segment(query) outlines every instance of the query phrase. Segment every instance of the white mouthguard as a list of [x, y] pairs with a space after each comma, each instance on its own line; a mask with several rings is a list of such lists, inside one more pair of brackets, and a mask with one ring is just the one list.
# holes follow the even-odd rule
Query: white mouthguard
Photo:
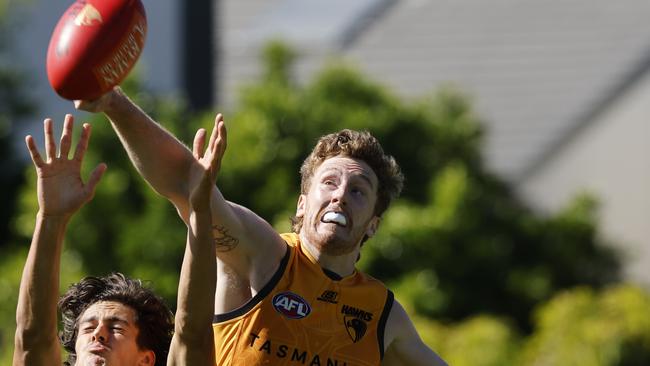
[[344, 226], [347, 224], [347, 220], [345, 216], [343, 214], [335, 212], [328, 212], [323, 216], [322, 221], [325, 222], [331, 222]]

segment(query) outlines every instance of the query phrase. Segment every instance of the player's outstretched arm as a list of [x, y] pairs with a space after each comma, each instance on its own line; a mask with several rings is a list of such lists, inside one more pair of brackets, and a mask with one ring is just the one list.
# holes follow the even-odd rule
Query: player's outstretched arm
[[177, 311], [175, 317], [175, 332], [171, 345], [167, 365], [213, 365], [215, 358], [214, 342], [212, 326], [214, 295], [216, 287], [216, 248], [212, 239], [212, 221], [210, 205], [210, 198], [221, 163], [221, 159], [225, 150], [225, 130], [222, 121], [216, 127], [222, 129], [215, 141], [211, 142], [204, 153], [203, 149], [205, 130], [199, 130], [195, 139], [193, 155], [203, 170], [202, 176], [191, 189], [190, 198], [190, 214], [185, 252], [178, 286]]
[[77, 109], [93, 112], [102, 112], [106, 114], [136, 169], [157, 192], [171, 200], [177, 207], [186, 222], [188, 211], [188, 203], [187, 176], [193, 161], [191, 152], [171, 134], [144, 112], [141, 108], [131, 101], [128, 97], [118, 86], [95, 101], [84, 101], [78, 100], [73, 103]]
[[448, 366], [445, 362], [421, 340], [411, 320], [404, 309], [399, 302], [395, 301], [389, 315], [386, 327], [386, 334], [385, 338], [387, 346], [382, 364], [386, 366]]
[[[190, 150], [131, 101], [119, 88], [115, 89], [93, 102], [83, 101], [74, 101], [77, 108], [94, 112], [103, 112], [107, 115], [137, 170], [157, 192], [171, 200], [186, 224], [189, 218], [189, 202], [190, 188], [202, 175], [202, 169]], [[248, 273], [253, 267], [265, 273], [276, 266], [284, 255], [285, 245], [279, 236], [268, 223], [252, 211], [233, 203], [227, 201], [215, 186], [211, 197], [214, 235], [223, 239], [214, 241], [218, 245], [217, 256], [240, 273]], [[216, 134], [216, 127], [223, 119], [221, 115], [217, 115], [210, 142], [214, 141]], [[261, 268], [249, 264], [258, 261], [263, 263]], [[201, 138], [205, 140], [205, 134]]]
[[32, 136], [26, 136], [26, 143], [37, 173], [37, 190], [39, 207], [33, 237], [21, 280], [16, 316], [17, 329], [15, 335], [15, 343], [13, 365], [49, 365], [61, 363], [60, 345], [57, 336], [57, 305], [60, 266], [60, 259], [65, 231], [70, 218], [86, 203], [91, 200], [97, 185], [107, 166], [100, 164], [91, 174], [87, 183], [83, 183], [80, 173], [81, 166], [90, 135], [90, 126], [85, 124], [72, 159], [67, 158], [70, 152], [73, 121], [72, 116], [66, 115], [58, 153], [53, 134], [52, 120], [48, 119], [44, 120], [45, 142], [45, 157], [41, 156]]

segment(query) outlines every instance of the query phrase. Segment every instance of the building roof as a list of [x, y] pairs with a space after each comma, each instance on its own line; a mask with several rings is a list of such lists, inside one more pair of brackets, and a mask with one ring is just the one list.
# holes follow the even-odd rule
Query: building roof
[[[401, 0], [382, 7], [383, 12], [371, 23], [365, 21], [366, 27], [353, 38], [334, 46], [330, 42], [327, 50], [304, 52], [305, 56], [297, 68], [305, 75], [321, 66], [314, 59], [333, 52], [339, 53], [359, 64], [362, 70], [406, 97], [419, 96], [447, 84], [455, 85], [471, 97], [477, 112], [484, 122], [487, 132], [485, 149], [487, 162], [495, 171], [511, 181], [521, 180], [579, 131], [611, 100], [615, 98], [647, 68], [650, 58], [650, 23], [646, 20], [650, 11], [650, 2], [638, 0], [613, 1], [607, 0], [565, 0], [561, 1], [527, 0]], [[282, 19], [277, 13], [273, 19]], [[328, 33], [328, 39], [337, 39]]]

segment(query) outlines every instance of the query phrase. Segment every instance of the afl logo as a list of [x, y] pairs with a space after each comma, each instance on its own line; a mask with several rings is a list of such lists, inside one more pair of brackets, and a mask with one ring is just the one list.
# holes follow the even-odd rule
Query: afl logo
[[273, 296], [272, 303], [276, 311], [277, 311], [286, 317], [292, 319], [300, 319], [308, 316], [311, 311], [310, 305], [302, 298], [296, 294], [291, 292], [284, 292]]
[[74, 19], [74, 24], [78, 26], [89, 26], [101, 24], [103, 20], [98, 10], [90, 4], [86, 4], [76, 16]]

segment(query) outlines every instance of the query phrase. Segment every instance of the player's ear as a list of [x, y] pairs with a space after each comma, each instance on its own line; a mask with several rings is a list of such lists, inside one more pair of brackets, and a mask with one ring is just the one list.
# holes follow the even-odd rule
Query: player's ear
[[366, 236], [369, 238], [373, 237], [377, 231], [381, 222], [381, 217], [379, 216], [374, 216], [369, 223], [367, 228], [366, 231]]
[[296, 213], [296, 217], [301, 218], [299, 217], [304, 217], [305, 206], [306, 196], [303, 194], [302, 193], [299, 197], [297, 204]]
[[155, 352], [151, 350], [145, 350], [140, 352], [140, 357], [138, 362], [138, 366], [153, 366], [155, 365], [156, 355], [155, 357]]

